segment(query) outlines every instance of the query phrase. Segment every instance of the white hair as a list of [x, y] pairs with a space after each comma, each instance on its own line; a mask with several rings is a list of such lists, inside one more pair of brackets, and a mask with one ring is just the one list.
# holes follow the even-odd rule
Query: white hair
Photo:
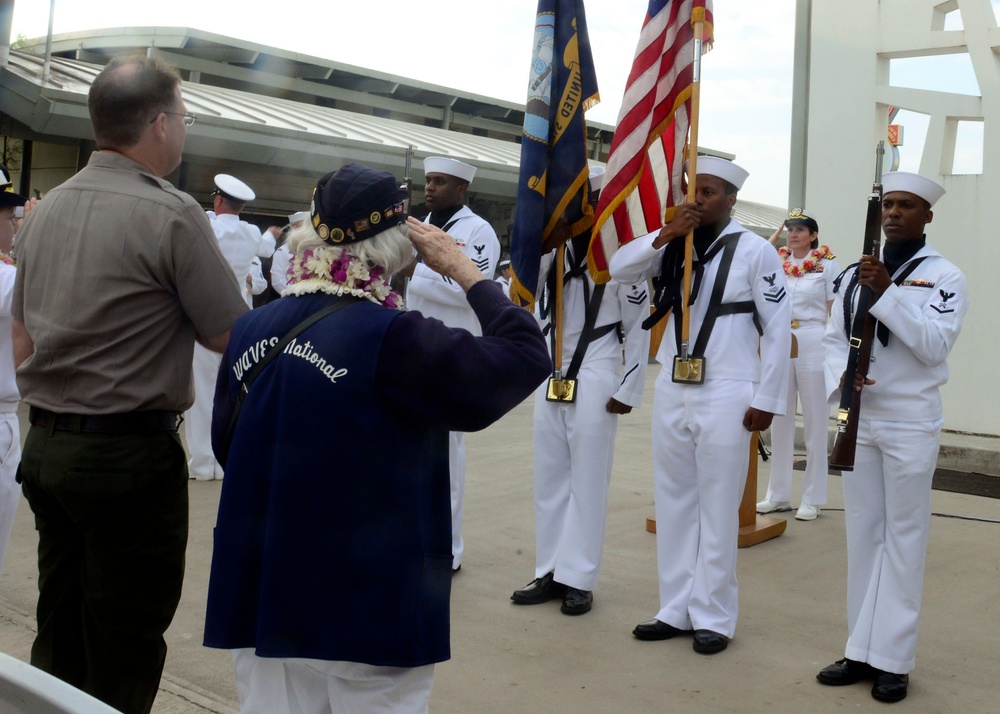
[[378, 266], [382, 268], [386, 279], [406, 267], [414, 257], [414, 251], [408, 237], [408, 229], [405, 222], [393, 226], [364, 241], [337, 245], [323, 241], [315, 231], [310, 221], [305, 221], [300, 227], [291, 229], [288, 235], [287, 242], [290, 253], [294, 255], [309, 249], [330, 249], [346, 252], [353, 255], [370, 266]]

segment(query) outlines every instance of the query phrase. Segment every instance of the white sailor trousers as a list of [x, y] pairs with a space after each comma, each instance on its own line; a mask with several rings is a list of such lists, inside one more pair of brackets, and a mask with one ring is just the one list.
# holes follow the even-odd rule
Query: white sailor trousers
[[848, 554], [848, 615], [849, 637], [845, 651], [846, 658], [868, 663], [881, 670], [901, 674], [910, 672], [914, 667], [926, 551], [930, 525], [931, 484], [937, 458], [942, 420], [927, 422], [894, 422], [862, 419], [859, 424], [854, 470], [843, 474]]
[[0, 570], [2, 570], [2, 564], [14, 523], [17, 509], [21, 496], [21, 488], [15, 479], [21, 453], [18, 417], [16, 413], [17, 403], [0, 403]]
[[652, 429], [657, 553], [661, 607], [655, 618], [680, 629], [706, 629], [730, 637], [734, 636], [738, 614], [736, 563], [740, 504], [747, 475], [751, 434], [741, 424], [754, 394], [753, 382], [737, 380], [710, 380], [701, 385], [673, 384], [670, 369], [664, 366], [656, 382]]
[[573, 404], [546, 401], [547, 381], [536, 392], [533, 424], [534, 438], [534, 483], [536, 542], [536, 578], [553, 571], [557, 582], [584, 590], [597, 588], [605, 532], [609, 490], [618, 417], [608, 412], [605, 406], [618, 388], [618, 372], [607, 368], [589, 368], [585, 365], [578, 371], [577, 399]]
[[794, 454], [796, 396], [801, 400], [807, 461], [806, 469], [803, 475], [801, 503], [816, 506], [823, 506], [827, 500], [828, 467], [827, 452], [829, 417], [829, 405], [826, 394], [824, 374], [824, 352], [821, 344], [826, 325], [818, 323], [799, 326], [794, 332], [798, 346], [798, 356], [790, 360], [788, 398], [785, 415], [775, 415], [771, 426], [772, 452], [771, 469], [766, 498], [774, 502], [791, 502], [792, 466]]
[[453, 559], [452, 568], [456, 569], [461, 566], [464, 549], [464, 542], [461, 531], [462, 527], [464, 507], [464, 495], [466, 475], [466, 457], [465, 436], [464, 432], [449, 432], [449, 459], [452, 526], [452, 549]]
[[193, 364], [193, 378], [195, 394], [195, 402], [184, 415], [185, 439], [189, 455], [188, 468], [191, 477], [206, 480], [222, 476], [223, 470], [216, 460], [211, 446], [211, 423], [216, 383], [222, 355], [212, 351], [196, 343], [194, 347]]
[[377, 666], [360, 663], [299, 658], [267, 658], [257, 656], [252, 648], [232, 650], [237, 690], [241, 703], [240, 714], [426, 714], [433, 683], [434, 665], [410, 668]]

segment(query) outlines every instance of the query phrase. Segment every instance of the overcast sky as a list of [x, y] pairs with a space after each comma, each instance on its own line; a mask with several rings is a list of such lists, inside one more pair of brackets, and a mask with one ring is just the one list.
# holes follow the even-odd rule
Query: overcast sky
[[[193, 0], [148, 3], [131, 0], [56, 0], [54, 33], [101, 27], [185, 26], [519, 103], [525, 100], [537, 0], [498, 0], [488, 3], [471, 0], [435, 0], [432, 13], [410, 0], [338, 0], [322, 3], [311, 0], [245, 0], [241, 2]], [[703, 146], [735, 154], [737, 161], [751, 172], [740, 198], [782, 206], [787, 202], [794, 14], [795, 0], [714, 0], [716, 47], [703, 59], [700, 140]], [[589, 0], [587, 18], [602, 102], [587, 114], [589, 120], [614, 125], [648, 0]], [[13, 35], [44, 36], [48, 22], [49, 0], [16, 0], [13, 22]], [[893, 69], [894, 84], [927, 79], [928, 66], [913, 63]], [[923, 143], [919, 116], [904, 117], [914, 126], [907, 128], [906, 140], [914, 145]], [[968, 153], [975, 160], [975, 130]], [[904, 153], [904, 168], [917, 169]], [[966, 93], [979, 93], [973, 76], [971, 89]]]

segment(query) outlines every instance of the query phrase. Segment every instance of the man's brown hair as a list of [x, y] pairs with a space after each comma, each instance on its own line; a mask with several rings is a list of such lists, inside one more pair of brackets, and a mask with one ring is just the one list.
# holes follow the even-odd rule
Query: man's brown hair
[[88, 106], [96, 140], [99, 149], [129, 148], [138, 143], [148, 124], [161, 112], [169, 110], [175, 102], [175, 91], [181, 80], [180, 76], [176, 69], [158, 59], [139, 55], [114, 58], [95, 79], [88, 94]]

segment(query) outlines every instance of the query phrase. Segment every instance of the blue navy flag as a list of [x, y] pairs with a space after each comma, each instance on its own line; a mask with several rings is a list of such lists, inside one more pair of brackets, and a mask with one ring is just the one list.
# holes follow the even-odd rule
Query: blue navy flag
[[571, 237], [590, 233], [594, 222], [593, 209], [589, 202], [589, 191], [585, 111], [600, 102], [582, 0], [539, 0], [521, 149], [520, 172], [514, 221], [511, 238], [512, 296], [518, 303], [530, 309], [534, 304], [543, 241], [552, 234], [561, 218], [566, 219]]

